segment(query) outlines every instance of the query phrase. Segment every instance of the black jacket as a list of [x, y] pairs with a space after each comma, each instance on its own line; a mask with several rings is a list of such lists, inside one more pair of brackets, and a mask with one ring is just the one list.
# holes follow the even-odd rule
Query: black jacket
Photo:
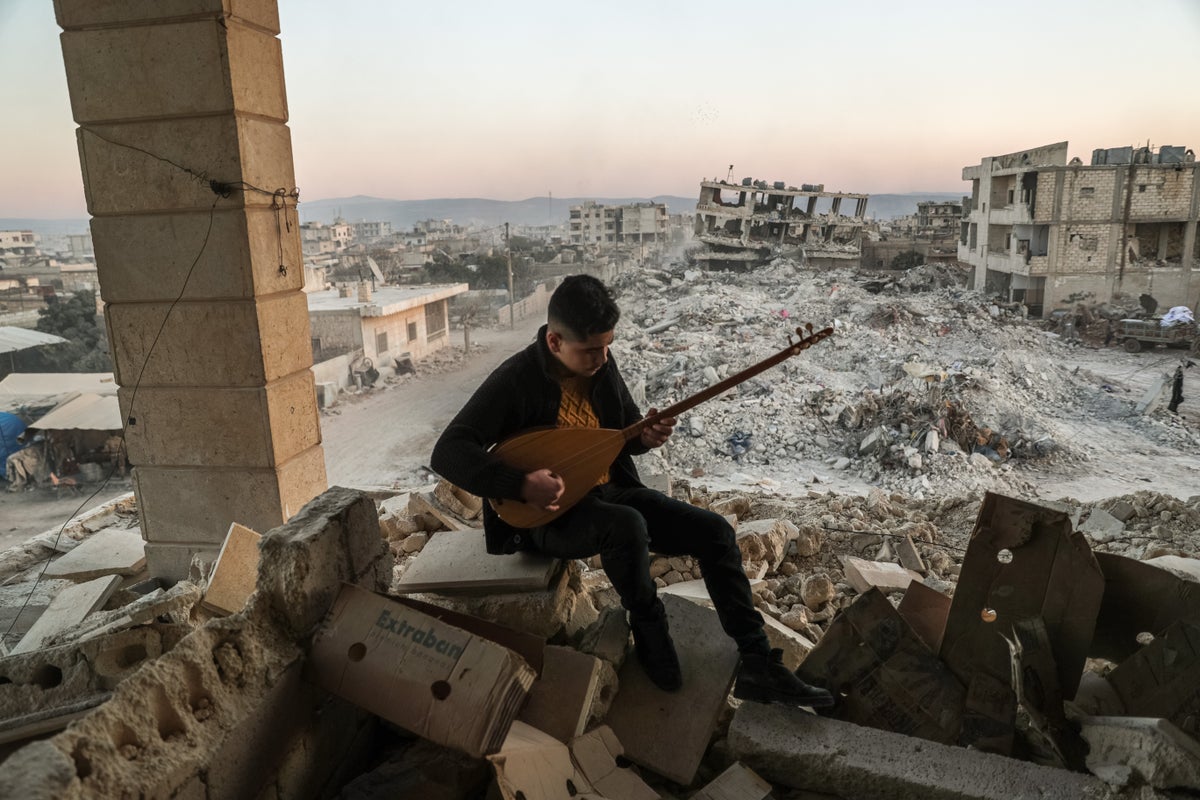
[[[431, 466], [440, 476], [479, 497], [519, 500], [525, 473], [506, 465], [488, 451], [496, 444], [528, 429], [555, 425], [562, 393], [552, 370], [553, 357], [545, 343], [546, 325], [539, 329], [536, 341], [501, 364], [481, 385], [440, 436], [431, 456]], [[642, 418], [610, 353], [608, 362], [596, 373], [591, 397], [601, 428], [623, 429]], [[503, 522], [486, 501], [483, 508], [486, 543], [489, 554], [511, 553], [523, 547], [522, 531]], [[638, 487], [642, 485], [631, 457], [648, 451], [637, 438], [627, 443], [610, 469], [610, 480], [617, 486]]]

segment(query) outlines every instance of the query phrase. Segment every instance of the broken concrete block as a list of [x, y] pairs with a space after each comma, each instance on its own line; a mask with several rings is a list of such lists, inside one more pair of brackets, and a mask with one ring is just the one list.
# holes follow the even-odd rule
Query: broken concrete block
[[110, 575], [66, 588], [53, 598], [46, 610], [12, 649], [11, 654], [25, 653], [37, 650], [58, 633], [76, 625], [92, 612], [104, 605], [121, 581], [119, 575]]
[[764, 629], [771, 648], [777, 648], [782, 650], [782, 659], [785, 666], [790, 670], [794, 671], [814, 648], [815, 644], [800, 630], [794, 629], [778, 620], [769, 614], [762, 614]]
[[1125, 528], [1125, 523], [1100, 508], [1094, 508], [1078, 528], [1079, 531], [1089, 534], [1095, 542], [1106, 542], [1120, 537]]
[[166, 591], [157, 589], [118, 609], [94, 612], [74, 627], [57, 634], [49, 640], [49, 644], [67, 643], [73, 640], [83, 642], [135, 626], [148, 624], [156, 620], [169, 620], [174, 623], [189, 624], [193, 607], [200, 601], [201, 593], [200, 587], [188, 581], [180, 581]]
[[871, 797], [892, 800], [1013, 800], [1017, 798], [1113, 798], [1116, 794], [1096, 778], [964, 748], [940, 744], [831, 719], [784, 706], [743, 703], [735, 713], [729, 729], [728, 745], [735, 758], [775, 784], [843, 797]]
[[260, 567], [257, 592], [251, 604], [263, 603], [288, 625], [291, 634], [306, 639], [327, 615], [344, 583], [356, 584], [373, 591], [386, 591], [390, 583], [393, 563], [391, 553], [379, 532], [375, 503], [362, 492], [334, 486], [307, 503], [291, 520], [264, 535], [260, 542]]
[[558, 559], [530, 552], [523, 552], [501, 556], [487, 553], [483, 530], [441, 532], [430, 538], [394, 588], [397, 594], [432, 592], [440, 594], [461, 594], [503, 591], [541, 591], [547, 588], [560, 563]]
[[1097, 673], [1087, 669], [1081, 677], [1080, 685], [1075, 696], [1071, 701], [1072, 705], [1082, 713], [1079, 715], [1096, 716], [1119, 716], [1124, 714], [1124, 709], [1120, 698], [1106, 678]]
[[[766, 519], [742, 522], [737, 530], [737, 541], [743, 553], [743, 560], [750, 561], [762, 560], [768, 564], [769, 570], [776, 570], [787, 553], [789, 543], [797, 539], [800, 533], [795, 525], [784, 519]], [[750, 547], [751, 541], [757, 541], [758, 547]]]
[[907, 535], [902, 539], [897, 540], [896, 547], [896, 553], [899, 558], [900, 564], [905, 568], [922, 575], [926, 570], [924, 562], [911, 537]]
[[886, 430], [880, 426], [871, 431], [864, 437], [860, 443], [858, 451], [860, 455], [868, 455], [877, 453], [886, 449], [888, 442], [888, 438]]
[[[509, 628], [549, 639], [563, 633], [569, 637], [592, 624], [599, 616], [589, 596], [576, 587], [574, 577], [578, 568], [574, 562], [568, 562], [567, 567], [561, 570], [550, 586], [539, 591], [504, 592], [484, 595], [423, 593], [414, 596], [427, 602], [494, 622]], [[487, 556], [498, 561], [510, 556]], [[465, 534], [450, 533], [441, 535], [456, 536]]]
[[1111, 508], [1108, 513], [1117, 519], [1122, 522], [1128, 522], [1129, 519], [1134, 516], [1135, 510], [1131, 504], [1123, 500], [1118, 500], [1113, 503]]
[[725, 635], [715, 612], [685, 599], [667, 595], [662, 597], [683, 672], [683, 688], [678, 692], [666, 693], [653, 686], [635, 657], [627, 659], [620, 673], [620, 690], [610, 710], [607, 722], [623, 745], [630, 760], [681, 784], [691, 783], [712, 735], [712, 731], [731, 687], [739, 656], [734, 642]]
[[773, 787], [752, 770], [739, 763], [735, 763], [697, 793], [692, 796], [690, 800], [769, 800]]
[[[578, 649], [582, 652], [590, 654], [618, 667], [623, 663], [628, 645], [630, 632], [625, 609], [619, 606], [612, 606], [601, 611], [596, 621], [578, 633]], [[675, 588], [687, 585], [677, 584]]]
[[423, 532], [416, 532], [408, 535], [403, 538], [400, 543], [400, 550], [406, 554], [413, 554], [422, 551], [429, 541], [430, 535]]
[[624, 754], [623, 747], [609, 726], [599, 726], [586, 734], [575, 738], [570, 744], [571, 757], [596, 791], [608, 798], [626, 800], [656, 800], [661, 796], [652, 789], [632, 770], [617, 764]]
[[465, 520], [477, 519], [482, 510], [482, 499], [462, 489], [447, 481], [443, 480], [436, 485], [433, 493], [434, 497], [448, 510]]
[[67, 554], [51, 562], [45, 569], [44, 576], [68, 578], [79, 581], [106, 575], [135, 575], [145, 567], [145, 543], [138, 530], [116, 530], [110, 529], [93, 534]]
[[818, 611], [824, 605], [836, 597], [836, 587], [831, 579], [824, 573], [814, 573], [805, 578], [801, 587], [801, 598], [805, 606], [813, 611]]
[[226, 614], [239, 612], [256, 587], [259, 561], [259, 548], [260, 534], [235, 522], [231, 524], [217, 559], [202, 602], [206, 607]]
[[473, 528], [450, 510], [441, 505], [433, 493], [426, 494], [414, 492], [410, 495], [408, 511], [410, 515], [416, 516], [421, 515], [429, 515], [438, 521], [442, 527], [450, 531], [469, 530]]
[[1080, 718], [1081, 732], [1090, 747], [1086, 760], [1088, 770], [1098, 777], [1115, 786], [1122, 787], [1134, 780], [1161, 789], [1200, 789], [1200, 744], [1167, 720], [1156, 718], [1116, 716]]
[[921, 580], [920, 575], [894, 563], [870, 561], [850, 556], [842, 558], [847, 581], [861, 595], [873, 587], [885, 592], [905, 591], [911, 582]]
[[1188, 558], [1172, 555], [1164, 555], [1148, 559], [1143, 563], [1163, 569], [1182, 579], [1193, 583], [1200, 587], [1200, 559]]
[[993, 462], [984, 454], [978, 452], [974, 452], [970, 454], [968, 461], [970, 465], [975, 468], [981, 470], [990, 470], [994, 468]]
[[1006, 637], [1019, 619], [1041, 618], [1049, 634], [1057, 676], [1044, 676], [1045, 685], [1058, 685], [1066, 698], [1074, 695], [1083, 669], [1104, 592], [1105, 578], [1083, 535], [1073, 530], [1068, 514], [1060, 510], [988, 492], [984, 497], [962, 566], [942, 641], [940, 656], [966, 686], [979, 669], [1007, 684], [1011, 679], [1011, 661]]
[[884, 726], [893, 731], [945, 743], [954, 742], [958, 734], [960, 717], [966, 690], [917, 636], [883, 594], [878, 589], [870, 589], [858, 598], [831, 622], [824, 636], [800, 666], [797, 675], [807, 682], [824, 687], [844, 698], [834, 712], [839, 718], [874, 727]]
[[533, 683], [526, 703], [519, 715], [518, 719], [568, 744], [583, 733], [595, 700], [600, 672], [600, 659], [568, 647], [549, 645], [545, 647], [541, 674]]
[[534, 670], [514, 651], [359, 587], [348, 585], [339, 594], [330, 615], [314, 638], [310, 659], [315, 681], [322, 687], [418, 735], [477, 757], [498, 751], [534, 679]]

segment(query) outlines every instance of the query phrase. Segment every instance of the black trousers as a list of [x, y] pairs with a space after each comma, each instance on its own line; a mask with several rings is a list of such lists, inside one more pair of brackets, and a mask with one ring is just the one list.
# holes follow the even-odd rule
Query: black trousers
[[705, 584], [723, 629], [737, 644], [742, 653], [765, 653], [770, 649], [761, 617], [754, 605], [733, 529], [722, 516], [671, 498], [655, 490], [644, 488], [625, 488], [605, 484], [593, 490], [571, 510], [549, 524], [529, 531], [533, 549], [558, 558], [583, 559], [599, 554], [604, 569], [631, 617], [652, 614], [657, 605], [657, 588], [649, 574], [650, 552], [672, 556], [692, 556], [698, 560]]

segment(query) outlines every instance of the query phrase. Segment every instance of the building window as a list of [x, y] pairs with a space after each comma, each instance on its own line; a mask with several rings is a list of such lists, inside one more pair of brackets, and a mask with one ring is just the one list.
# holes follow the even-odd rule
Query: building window
[[377, 355], [387, 352], [388, 348], [388, 337], [386, 331], [376, 331], [376, 351]]
[[1144, 184], [1140, 184], [1138, 187], [1138, 192], [1143, 194], [1146, 190], [1147, 186]]
[[416, 340], [418, 335], [418, 328], [416, 322], [409, 322], [407, 325], [407, 336], [408, 342], [412, 342]]
[[1080, 196], [1091, 196], [1095, 194], [1095, 187], [1080, 187]]
[[426, 333], [427, 339], [431, 340], [446, 333], [447, 323], [446, 304], [445, 300], [425, 305], [425, 311]]

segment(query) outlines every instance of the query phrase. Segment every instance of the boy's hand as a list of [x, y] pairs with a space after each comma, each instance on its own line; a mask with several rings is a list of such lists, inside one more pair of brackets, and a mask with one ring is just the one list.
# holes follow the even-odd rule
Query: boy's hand
[[[640, 439], [644, 446], [651, 449], [663, 445], [669, 438], [677, 421], [676, 417], [664, 417], [654, 424], [643, 428]], [[650, 408], [645, 417], [649, 417], [657, 413], [657, 409]]]
[[560, 476], [547, 468], [525, 474], [521, 495], [524, 503], [549, 511], [557, 511], [560, 507], [556, 504], [566, 487]]

